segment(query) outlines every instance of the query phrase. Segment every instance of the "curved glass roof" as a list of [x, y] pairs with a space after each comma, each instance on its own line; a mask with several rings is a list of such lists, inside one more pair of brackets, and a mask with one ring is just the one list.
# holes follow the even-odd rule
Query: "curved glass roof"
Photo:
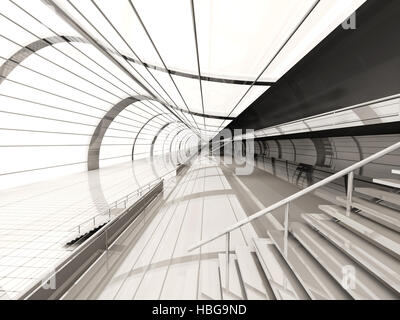
[[1, 0], [0, 6], [0, 189], [62, 175], [140, 158], [195, 149], [199, 143], [205, 143], [227, 125], [362, 4], [365, 0], [338, 1], [326, 0], [253, 0], [249, 1], [229, 0], [172, 0], [168, 1], [152, 0]]

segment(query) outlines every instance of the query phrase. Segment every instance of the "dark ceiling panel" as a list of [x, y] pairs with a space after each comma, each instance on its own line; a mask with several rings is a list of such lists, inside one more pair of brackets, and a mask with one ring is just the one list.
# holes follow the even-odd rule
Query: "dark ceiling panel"
[[298, 63], [272, 87], [260, 97], [231, 123], [227, 128], [248, 128], [259, 129], [353, 105], [391, 95], [400, 93], [400, 43], [399, 39], [400, 27], [400, 0], [369, 0], [356, 12], [357, 26], [356, 30], [345, 30], [340, 26]]

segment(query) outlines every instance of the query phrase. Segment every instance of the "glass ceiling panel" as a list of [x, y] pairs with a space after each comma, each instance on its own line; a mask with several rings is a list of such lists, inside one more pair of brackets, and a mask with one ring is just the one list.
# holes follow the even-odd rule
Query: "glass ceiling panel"
[[199, 113], [203, 113], [201, 101], [200, 88], [199, 80], [182, 77], [177, 76], [173, 75], [173, 78], [176, 84], [191, 111]]
[[[0, 174], [4, 174], [19, 171], [24, 171], [33, 168], [48, 167], [63, 164], [81, 162], [85, 160], [82, 156], [84, 154], [83, 150], [87, 148], [86, 146], [68, 146], [66, 147], [56, 147], [52, 148], [46, 147], [41, 147], [7, 148], [7, 152], [2, 153], [1, 166]], [[29, 155], [29, 161], [26, 161], [26, 156]], [[6, 148], [0, 148], [3, 150]]]
[[[139, 56], [142, 61], [160, 66], [161, 62], [158, 57], [149, 59], [156, 52], [135, 15], [133, 10], [128, 1], [113, 3], [109, 1], [99, 1], [95, 2], [99, 7], [99, 9], [93, 4], [86, 1], [74, 1], [72, 2], [76, 9], [74, 14], [72, 10], [74, 18], [81, 19], [80, 12], [94, 25], [94, 27], [87, 25], [92, 32], [102, 39], [106, 46], [111, 47], [112, 51], [116, 50], [133, 58], [137, 61]], [[139, 78], [151, 92], [169, 104], [179, 106], [181, 98], [177, 102], [172, 96], [176, 95], [176, 90], [171, 80], [160, 74], [155, 78], [156, 71], [152, 70], [148, 70], [139, 64], [134, 62], [119, 61], [124, 65], [128, 66], [128, 70], [140, 74]], [[142, 54], [148, 59], [143, 59], [137, 52], [137, 48], [146, 49]], [[121, 12], [123, 12], [123, 16], [121, 20]], [[128, 13], [126, 20], [124, 15]], [[106, 18], [111, 20], [107, 22]], [[131, 31], [134, 30], [134, 35]]]
[[[76, 87], [71, 87], [66, 84], [61, 83], [30, 70], [22, 67], [20, 67], [13, 70], [13, 71], [1, 85], [0, 88], [4, 94], [18, 97], [22, 96], [23, 92], [21, 88], [28, 87], [36, 88], [37, 93], [32, 93], [32, 95], [26, 97], [31, 100], [38, 99], [43, 103], [48, 103], [48, 100], [44, 101], [39, 99], [42, 95], [41, 92], [45, 91], [50, 92], [53, 96], [56, 95], [66, 98], [64, 100], [72, 99], [81, 103], [82, 104], [92, 106], [94, 108], [99, 108], [104, 111], [108, 109], [110, 104], [108, 102], [100, 100], [96, 97], [88, 94], [85, 90], [80, 90]], [[12, 90], [1, 88], [11, 82], [18, 83], [20, 87]], [[1, 59], [0, 62], [4, 62]]]
[[291, 0], [256, 0], [251, 2], [238, 0], [221, 0], [217, 1], [207, 0], [195, 1], [196, 23], [197, 25], [201, 68], [203, 73], [209, 75], [223, 76], [228, 78], [237, 77], [253, 80], [261, 72], [267, 60], [275, 54], [277, 46], [281, 44], [286, 35], [292, 32], [294, 27], [312, 5], [314, 0], [295, 1]]
[[[20, 49], [20, 48], [21, 47], [16, 44], [11, 42], [7, 39], [0, 35], [0, 56], [4, 58], [5, 59], [11, 56]], [[0, 23], [0, 28], [2, 28], [1, 24], [1, 20]]]
[[267, 70], [262, 75], [260, 80], [267, 79], [278, 79], [282, 76], [328, 35], [339, 25], [344, 21], [367, 0], [352, 0], [342, 1], [322, 0], [307, 19]]
[[[114, 74], [118, 74], [118, 70], [113, 64], [107, 63], [102, 64], [101, 61], [108, 61], [104, 56], [90, 45], [83, 43], [61, 43], [53, 46], [60, 50], [65, 54], [74, 59], [79, 63], [83, 65], [92, 79], [96, 79], [96, 83], [103, 86], [104, 85], [107, 89], [112, 90], [117, 94], [122, 96], [126, 95], [129, 91], [133, 91], [123, 82], [118, 80]], [[139, 90], [141, 89], [137, 88], [135, 89]]]
[[186, 108], [174, 84], [167, 73], [160, 71], [149, 69], [151, 70], [149, 70], [154, 77], [158, 82], [161, 87], [158, 91], [159, 91], [167, 102], [171, 105], [186, 110]]
[[153, 95], [157, 97], [165, 103], [172, 103], [168, 96], [169, 92], [162, 88], [157, 78], [152, 74], [151, 70], [149, 70], [143, 66], [139, 64], [132, 64], [127, 67], [130, 72], [134, 71], [135, 77], [143, 83]]
[[197, 62], [192, 19], [190, 1], [174, 0], [165, 1], [149, 0], [135, 0], [133, 3], [147, 29], [167, 67], [171, 69], [189, 72], [193, 74], [197, 74]]
[[46, 99], [47, 95], [35, 95], [35, 93], [32, 89], [18, 85], [12, 82], [2, 83], [0, 91], [1, 110], [7, 110], [7, 111], [40, 116], [45, 115], [49, 117], [58, 117], [61, 119], [74, 121], [79, 120], [86, 123], [90, 123], [97, 125], [103, 115], [100, 111], [82, 107], [82, 105], [73, 104], [61, 99]]
[[[63, 35], [74, 36], [80, 36], [75, 30], [54, 13], [54, 10], [50, 6], [46, 6], [42, 0], [39, 4], [37, 0], [28, 0], [30, 1], [22, 0], [12, 0], [10, 4], [20, 8], [18, 9], [24, 12], [24, 10], [40, 21], [45, 22], [46, 26], [51, 27], [54, 31]], [[2, 1], [2, 7], [6, 2], [7, 1]]]
[[28, 33], [11, 21], [6, 17], [1, 15], [0, 18], [0, 28], [2, 37], [7, 39], [12, 43], [16, 43], [21, 46], [24, 46], [33, 42], [37, 40], [37, 37], [33, 36], [33, 35]]
[[228, 123], [229, 120], [214, 119], [212, 118], [207, 118], [205, 119], [206, 125], [212, 127], [209, 129], [215, 129], [217, 128], [225, 121], [225, 123]]
[[94, 129], [94, 126], [82, 123], [83, 122], [71, 122], [61, 121], [61, 119], [54, 120], [54, 119], [47, 117], [36, 117], [13, 113], [5, 113], [2, 109], [0, 112], [1, 116], [0, 119], [0, 123], [2, 126], [0, 130], [2, 131], [6, 130], [21, 131], [25, 133], [25, 135], [29, 135], [33, 132], [54, 132], [62, 134], [76, 135], [74, 134], [91, 136]]
[[[88, 92], [104, 100], [112, 102], [117, 101], [122, 99], [122, 96], [116, 93], [114, 88], [109, 88], [97, 77], [94, 78], [93, 75], [81, 66], [76, 64], [67, 57], [53, 48], [54, 47], [47, 47], [39, 51], [41, 52], [36, 55], [32, 55], [21, 64], [33, 69], [34, 68], [47, 75], [64, 82], [72, 84], [80, 88], [84, 88]], [[49, 63], [50, 60], [53, 63]]]
[[[90, 44], [83, 43], [79, 43], [75, 42], [70, 45], [83, 52], [81, 55], [85, 54], [87, 57], [79, 58], [79, 61], [91, 69], [99, 73], [104, 77], [113, 83], [127, 94], [133, 95], [137, 93], [144, 94], [144, 90], [127, 75], [118, 68], [113, 62], [108, 59], [99, 51]], [[70, 55], [70, 51], [64, 50], [64, 52]], [[76, 50], [71, 47], [72, 52]]]
[[119, 54], [127, 53], [129, 49], [127, 46], [101, 14], [96, 8], [96, 7], [86, 0], [86, 1], [71, 2], [71, 4], [65, 1], [59, 1], [58, 4], [86, 31], [110, 51], [114, 52], [114, 58], [137, 77], [139, 76], [126, 61]]
[[[134, 57], [140, 59], [144, 62], [153, 64], [158, 66], [162, 66], [161, 62], [158, 56], [138, 19], [137, 18], [128, 0], [118, 1], [100, 0], [96, 0], [95, 3], [107, 17], [113, 25], [134, 51], [135, 55]], [[145, 5], [149, 9], [151, 9], [151, 14], [164, 13], [158, 6], [164, 2], [153, 4], [155, 3], [150, 4], [151, 1], [146, 1]], [[96, 10], [94, 6], [87, 0], [75, 0], [71, 1], [77, 6], [80, 5], [84, 5], [87, 10]], [[117, 48], [126, 48], [121, 52], [133, 56], [132, 52], [125, 43], [123, 47], [117, 46]], [[101, 21], [97, 25], [102, 31], [108, 23], [106, 20]], [[110, 41], [114, 37], [120, 38], [114, 31], [113, 34], [105, 35]], [[151, 22], [153, 24], [159, 24], [160, 23], [158, 19], [153, 18]], [[164, 32], [164, 36], [169, 34]], [[170, 1], [164, 1], [168, 4]], [[59, 1], [57, 2], [61, 3], [64, 1]], [[136, 0], [134, 4], [136, 7]]]
[[[42, 81], [46, 81], [51, 78], [54, 79], [60, 83], [65, 83], [64, 87], [65, 86], [70, 85], [84, 92], [89, 96], [93, 98], [97, 103], [108, 103], [112, 105], [113, 103], [118, 101], [119, 99], [96, 86], [73, 74], [61, 69], [57, 65], [52, 64], [38, 56], [33, 55], [22, 62], [21, 65], [29, 69], [35, 70], [40, 72], [43, 76], [39, 75], [41, 78], [47, 78]], [[37, 77], [37, 74], [31, 72], [27, 72], [27, 76]], [[13, 73], [21, 72], [19, 71], [24, 69], [20, 67], [14, 70]]]
[[[88, 32], [104, 45], [111, 49], [116, 48], [120, 53], [125, 54], [130, 53], [129, 48], [120, 37], [97, 8], [93, 4], [90, 0], [80, 0], [78, 1], [56, 1], [58, 5], [64, 9]], [[123, 12], [119, 12], [120, 16], [124, 14]]]
[[210, 114], [219, 115], [223, 116], [229, 113], [250, 86], [246, 85], [239, 85], [227, 83], [222, 83], [203, 81], [202, 83], [203, 89], [205, 112], [206, 114]]
[[[2, 1], [1, 6], [1, 15], [3, 21], [9, 19], [11, 25], [15, 28], [21, 32], [25, 29], [27, 30], [25, 32], [27, 36], [32, 32], [35, 36], [30, 35], [34, 38], [29, 38], [28, 43], [21, 43], [25, 45], [33, 41], [50, 36], [52, 35], [50, 31], [44, 26], [39, 23], [25, 12], [9, 1]], [[10, 32], [12, 31], [7, 29], [3, 30], [2, 28], [2, 34], [6, 31]], [[13, 40], [15, 35], [11, 33]]]

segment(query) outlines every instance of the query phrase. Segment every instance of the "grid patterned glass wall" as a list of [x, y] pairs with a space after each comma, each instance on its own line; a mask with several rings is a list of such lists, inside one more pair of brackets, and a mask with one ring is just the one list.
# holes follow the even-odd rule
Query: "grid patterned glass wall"
[[[102, 129], [97, 167], [173, 152], [176, 161], [189, 150], [195, 150], [199, 143], [206, 143], [245, 109], [366, 0], [343, 1], [315, 0], [294, 1], [255, 0], [250, 3], [242, 1], [224, 1], [86, 0], [2, 0], [0, 6], [0, 189], [88, 170], [88, 155], [95, 132]], [[109, 111], [129, 97], [137, 99], [110, 117]], [[230, 7], [230, 15], [226, 14], [226, 7]], [[112, 121], [103, 128], [103, 123]]]

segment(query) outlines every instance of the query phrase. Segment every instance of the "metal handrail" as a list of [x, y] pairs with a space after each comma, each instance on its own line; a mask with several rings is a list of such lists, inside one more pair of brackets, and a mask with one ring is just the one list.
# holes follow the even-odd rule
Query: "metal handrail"
[[[188, 249], [189, 252], [223, 236], [227, 236], [227, 244], [229, 247], [229, 233], [245, 225], [262, 216], [270, 213], [274, 210], [286, 205], [285, 216], [285, 223], [284, 227], [285, 233], [285, 237], [287, 240], [288, 230], [289, 210], [289, 206], [291, 202], [319, 188], [324, 186], [333, 181], [346, 175], [348, 175], [347, 201], [346, 210], [347, 214], [350, 214], [352, 199], [354, 171], [367, 164], [384, 156], [389, 153], [394, 151], [400, 148], [400, 141], [360, 161], [326, 178], [282, 200], [230, 226], [224, 230], [204, 240], [200, 241]], [[226, 252], [229, 252], [229, 248], [227, 248]]]
[[103, 212], [93, 216], [85, 220], [69, 230], [70, 232], [74, 231], [78, 231], [78, 236], [82, 235], [81, 234], [81, 227], [91, 221], [93, 221], [93, 225], [95, 228], [96, 224], [96, 218], [103, 216], [104, 216], [108, 214], [109, 221], [111, 218], [111, 210], [114, 209], [118, 208], [118, 204], [120, 203], [124, 203], [124, 208], [127, 208], [127, 204], [129, 200], [134, 194], [140, 196], [141, 196], [142, 192], [147, 189], [150, 190], [152, 185], [159, 183], [162, 179], [162, 177], [160, 177], [139, 188], [134, 191], [133, 191], [121, 198], [111, 203], [108, 207], [108, 209]]
[[161, 177], [156, 179], [145, 185], [133, 191], [121, 198], [111, 203], [106, 211], [103, 212], [89, 218], [71, 229], [69, 230], [72, 231], [78, 229], [78, 234], [80, 234], [80, 227], [91, 221], [93, 221], [95, 226], [96, 219], [97, 217], [106, 215], [108, 214], [110, 220], [111, 216], [111, 210], [113, 209], [117, 209], [119, 203], [123, 203], [126, 210], [127, 206], [129, 200], [134, 194], [139, 196], [140, 197], [141, 196], [143, 191], [148, 190], [150, 190], [152, 185], [159, 183], [162, 179], [162, 177], [164, 177], [169, 174], [175, 170], [171, 170], [171, 171]]
[[[117, 209], [119, 204], [121, 203], [124, 205], [124, 209], [126, 209], [130, 198], [134, 195], [141, 197], [143, 192], [146, 190], [150, 191], [151, 187], [157, 184], [166, 177], [176, 170], [175, 168], [169, 171], [156, 179], [137, 189], [111, 203], [105, 211], [97, 214], [80, 223], [76, 226], [70, 229], [69, 232], [77, 231], [77, 236], [74, 238], [81, 236], [81, 231], [82, 227], [91, 221], [93, 221], [93, 227], [96, 227], [96, 218], [108, 215], [108, 221], [111, 220], [111, 209]], [[184, 164], [185, 164], [192, 160], [196, 153], [185, 160]]]

